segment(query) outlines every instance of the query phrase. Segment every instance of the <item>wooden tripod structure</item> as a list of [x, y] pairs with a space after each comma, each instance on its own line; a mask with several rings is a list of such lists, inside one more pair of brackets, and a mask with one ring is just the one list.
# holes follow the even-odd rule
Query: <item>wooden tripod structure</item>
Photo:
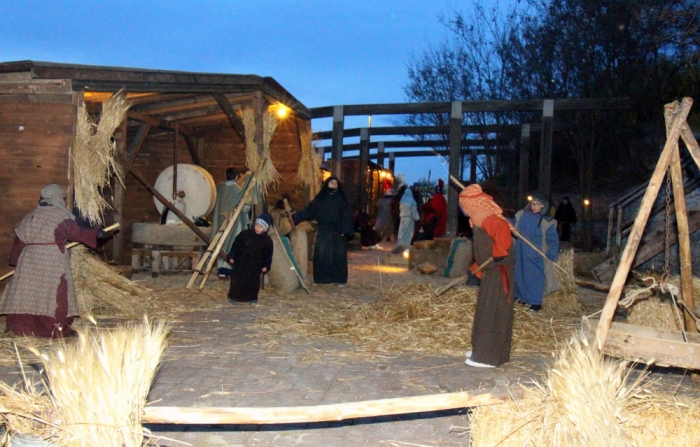
[[186, 286], [187, 289], [191, 289], [198, 277], [202, 274], [202, 279], [199, 286], [200, 291], [203, 289], [220, 253], [221, 249], [242, 211], [255, 183], [255, 173], [252, 173], [245, 185], [240, 198], [237, 204], [230, 212], [217, 232], [211, 240], [210, 244], [200, 260], [194, 271], [190, 280]]
[[[697, 166], [700, 167], [700, 149], [686, 120], [693, 103], [691, 98], [685, 97], [681, 103], [675, 102], [666, 105], [664, 111], [667, 133], [667, 140], [648, 185], [612, 283], [595, 332], [595, 348], [604, 353], [614, 314], [652, 208], [666, 173], [670, 169], [678, 230], [678, 238], [681, 272], [681, 293], [685, 305], [684, 318], [687, 337], [681, 338], [679, 342], [688, 344], [691, 348], [678, 347], [679, 339], [665, 340], [668, 335], [658, 330], [654, 341], [635, 340], [635, 334], [623, 334], [624, 341], [618, 346], [613, 355], [626, 354], [628, 359], [643, 358], [645, 353], [653, 360], [665, 359], [660, 363], [700, 370], [700, 337], [696, 337], [697, 327], [695, 321], [690, 313], [694, 307], [692, 292], [692, 270], [688, 220], [680, 160], [678, 138], [682, 138]], [[620, 346], [645, 346], [646, 353], [625, 352], [625, 348]]]

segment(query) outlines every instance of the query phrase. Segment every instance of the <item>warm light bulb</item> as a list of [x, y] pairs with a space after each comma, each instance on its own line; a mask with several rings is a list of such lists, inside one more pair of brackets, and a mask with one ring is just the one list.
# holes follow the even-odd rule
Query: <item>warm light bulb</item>
[[403, 254], [404, 258], [409, 258], [409, 253], [410, 253], [409, 249], [405, 249], [407, 250], [404, 250]]
[[590, 205], [590, 201], [587, 199], [584, 200], [584, 205], [586, 206]]
[[533, 199], [533, 197], [531, 196], [527, 196], [527, 200], [530, 201], [534, 200]]
[[288, 108], [285, 106], [280, 104], [277, 110], [277, 113], [278, 117], [282, 118], [286, 117], [289, 112], [289, 108]]

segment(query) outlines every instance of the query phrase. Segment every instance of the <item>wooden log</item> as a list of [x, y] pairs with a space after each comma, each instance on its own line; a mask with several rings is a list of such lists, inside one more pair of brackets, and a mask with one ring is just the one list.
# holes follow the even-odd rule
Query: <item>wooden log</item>
[[345, 403], [311, 406], [261, 408], [249, 407], [193, 407], [145, 407], [141, 423], [185, 424], [190, 425], [208, 424], [272, 424], [326, 422], [361, 418], [435, 411], [499, 404], [522, 395], [522, 391], [516, 387], [508, 391], [487, 393], [474, 395], [470, 392], [461, 392]]
[[[616, 272], [596, 330], [595, 347], [602, 353], [617, 305], [637, 250], [652, 207], [661, 185], [665, 173], [671, 159], [673, 145], [678, 139], [693, 102], [692, 98], [683, 98], [679, 113], [674, 117], [674, 121], [670, 131], [667, 136], [667, 140], [640, 206], [639, 210]], [[671, 109], [675, 111], [680, 105], [676, 102], [666, 105], [664, 109]]]

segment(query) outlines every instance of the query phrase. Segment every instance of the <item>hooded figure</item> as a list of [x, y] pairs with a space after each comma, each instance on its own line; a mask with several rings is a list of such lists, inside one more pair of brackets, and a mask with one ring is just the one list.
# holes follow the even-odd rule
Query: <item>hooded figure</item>
[[293, 214], [295, 224], [307, 220], [317, 220], [318, 228], [313, 258], [313, 272], [314, 282], [318, 284], [326, 284], [331, 283], [346, 284], [348, 276], [347, 249], [347, 240], [354, 236], [351, 206], [343, 193], [342, 187], [337, 177], [331, 176], [325, 181], [321, 190], [306, 208]]
[[389, 241], [393, 239], [394, 231], [394, 224], [391, 211], [393, 197], [396, 192], [392, 189], [387, 189], [382, 197], [377, 202], [377, 217], [374, 229], [380, 234], [380, 242], [385, 241]]
[[0, 301], [0, 314], [7, 315], [6, 321], [8, 330], [17, 335], [22, 335], [53, 338], [61, 338], [74, 332], [71, 326], [75, 316], [80, 316], [71, 268], [70, 251], [65, 248], [65, 242], [79, 242], [95, 249], [101, 230], [81, 227], [76, 222], [74, 217], [65, 207], [66, 194], [62, 188], [54, 183], [42, 188], [38, 207], [27, 215], [15, 229], [16, 236], [9, 258], [9, 265], [16, 265], [15, 273], [6, 288]]
[[436, 213], [438, 218], [435, 224], [434, 233], [434, 237], [443, 237], [446, 232], [447, 210], [447, 202], [444, 193], [444, 183], [441, 178], [438, 181], [438, 185], [435, 189], [435, 193], [429, 202]]
[[553, 262], [558, 261], [559, 245], [559, 240], [556, 227], [556, 221], [548, 214], [546, 206], [548, 202], [546, 197], [541, 191], [535, 191], [532, 195], [532, 200], [524, 209], [515, 214], [515, 226], [519, 233], [546, 254], [547, 261], [531, 247], [520, 239], [516, 240], [515, 298], [520, 301], [530, 306], [531, 310], [540, 311], [544, 295], [548, 294], [560, 288]]
[[571, 228], [577, 221], [577, 214], [568, 197], [563, 197], [555, 212], [555, 219], [556, 219], [560, 237], [560, 241], [565, 242], [570, 242], [570, 232]]
[[398, 246], [406, 247], [410, 246], [414, 236], [415, 222], [420, 219], [420, 215], [418, 211], [418, 207], [411, 189], [406, 189], [401, 198], [399, 204], [399, 213], [400, 219], [397, 243]]
[[260, 287], [261, 275], [268, 272], [271, 266], [273, 253], [273, 243], [267, 232], [272, 222], [272, 218], [268, 213], [263, 213], [255, 221], [254, 227], [240, 232], [234, 241], [228, 254], [228, 258], [233, 267], [228, 295], [228, 299], [233, 303], [247, 302], [256, 305]]
[[509, 223], [502, 215], [502, 211], [490, 195], [484, 193], [477, 183], [465, 188], [459, 195], [459, 204], [463, 213], [469, 216], [473, 232], [473, 250], [475, 262], [470, 268], [471, 272], [491, 258], [494, 258], [475, 275], [481, 279], [471, 334], [472, 350], [467, 352], [466, 364], [477, 367], [496, 367], [509, 361], [513, 322], [513, 269], [514, 259], [512, 247], [512, 240]]

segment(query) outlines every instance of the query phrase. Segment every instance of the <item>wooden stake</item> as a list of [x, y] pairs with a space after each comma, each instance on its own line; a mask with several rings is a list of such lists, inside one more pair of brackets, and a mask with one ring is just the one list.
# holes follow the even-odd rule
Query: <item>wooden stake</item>
[[[659, 190], [673, 153], [674, 142], [676, 144], [693, 102], [692, 98], [684, 98], [680, 106], [680, 111], [675, 115], [671, 129], [667, 136], [667, 140], [656, 167], [649, 182], [647, 189], [641, 202], [639, 210], [626, 244], [617, 269], [596, 330], [596, 337], [594, 346], [602, 353], [605, 343], [619, 299], [636, 252], [640, 244], [643, 232]], [[665, 109], [670, 109], [673, 114], [679, 107], [678, 102], [665, 105]]]
[[[469, 274], [463, 275], [455, 279], [446, 285], [436, 290], [434, 293], [435, 296], [439, 296], [451, 288], [467, 280]], [[480, 265], [471, 273], [475, 274], [485, 268], [489, 263], [493, 261], [493, 257], [490, 257]]]
[[193, 425], [206, 424], [273, 424], [322, 422], [391, 415], [425, 412], [499, 404], [512, 399], [512, 393], [519, 393], [517, 389], [497, 394], [489, 393], [472, 395], [468, 392], [460, 392], [367, 401], [313, 406], [260, 408], [248, 407], [193, 407], [145, 407], [141, 423], [181, 424]]

